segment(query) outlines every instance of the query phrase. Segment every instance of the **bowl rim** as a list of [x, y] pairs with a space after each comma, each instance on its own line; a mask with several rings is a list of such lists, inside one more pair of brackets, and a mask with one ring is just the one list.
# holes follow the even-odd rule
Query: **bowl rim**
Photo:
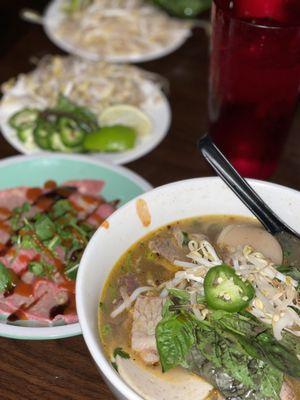
[[[132, 181], [133, 182], [146, 192], [152, 189], [152, 185], [139, 175], [125, 167], [113, 164], [106, 161], [93, 159], [80, 155], [58, 154], [48, 155], [45, 158], [45, 154], [40, 153], [32, 155], [17, 155], [8, 157], [4, 159], [0, 160], [0, 172], [3, 167], [14, 165], [33, 160], [45, 160], [49, 161], [56, 160], [70, 160], [77, 161], [108, 169]], [[4, 337], [13, 339], [32, 340], [41, 340], [60, 339], [80, 335], [82, 332], [79, 322], [75, 323], [56, 326], [34, 327], [20, 326], [8, 324], [0, 324], [0, 337]]]
[[[91, 355], [101, 374], [109, 385], [111, 387], [115, 389], [128, 400], [144, 400], [141, 396], [136, 393], [120, 376], [114, 369], [100, 349], [100, 346], [98, 342], [94, 341], [91, 327], [85, 313], [85, 309], [81, 300], [82, 294], [82, 289], [84, 281], [84, 273], [87, 263], [86, 261], [89, 250], [93, 242], [97, 241], [100, 229], [98, 229], [86, 248], [81, 261], [77, 277], [76, 286], [76, 297], [77, 311], [82, 330], [83, 337]], [[214, 177], [201, 177], [182, 180], [169, 183], [155, 188], [149, 192], [143, 194], [130, 201], [118, 209], [108, 220], [112, 218], [117, 218], [119, 214], [124, 212], [135, 203], [137, 199], [142, 198], [146, 200], [145, 196], [167, 190], [171, 187], [181, 186], [190, 183], [199, 181], [208, 182], [216, 182], [223, 184], [221, 178], [212, 176]], [[300, 197], [300, 192], [295, 189], [275, 183], [254, 179], [246, 179], [249, 184], [254, 186], [255, 190], [259, 188], [273, 188], [291, 193]]]

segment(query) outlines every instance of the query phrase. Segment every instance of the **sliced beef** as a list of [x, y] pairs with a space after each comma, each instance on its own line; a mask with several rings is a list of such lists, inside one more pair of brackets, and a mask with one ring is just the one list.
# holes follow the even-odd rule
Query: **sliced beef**
[[149, 242], [149, 247], [151, 251], [157, 254], [166, 259], [172, 263], [176, 260], [187, 261], [186, 255], [189, 251], [188, 248], [184, 248], [179, 246], [177, 240], [173, 237], [157, 237], [153, 239]]
[[102, 190], [104, 186], [104, 181], [100, 180], [85, 179], [81, 180], [72, 180], [64, 182], [63, 185], [66, 186], [76, 187], [81, 194], [84, 194], [94, 196], [98, 196]]
[[152, 364], [159, 362], [159, 358], [156, 345], [155, 332], [156, 327], [162, 318], [161, 314], [164, 300], [158, 297], [152, 297], [140, 296], [137, 300], [134, 307], [133, 316], [132, 333], [131, 346], [134, 351], [138, 353], [145, 363]]
[[119, 288], [123, 287], [125, 288], [128, 295], [131, 295], [135, 289], [137, 289], [140, 285], [137, 278], [135, 274], [129, 273], [120, 278], [118, 284]]

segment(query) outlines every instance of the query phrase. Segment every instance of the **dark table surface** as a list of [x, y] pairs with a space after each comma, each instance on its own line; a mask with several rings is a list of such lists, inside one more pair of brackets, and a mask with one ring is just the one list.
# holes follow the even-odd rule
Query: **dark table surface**
[[[155, 186], [182, 179], [212, 175], [212, 171], [198, 155], [195, 147], [196, 139], [207, 129], [207, 88], [208, 66], [208, 41], [204, 32], [198, 29], [182, 48], [168, 57], [142, 65], [142, 67], [165, 76], [170, 81], [170, 100], [173, 116], [171, 129], [165, 140], [150, 154], [128, 165], [129, 168], [140, 174]], [[36, 400], [99, 399], [104, 400], [113, 399], [112, 395], [98, 373], [89, 354], [82, 337], [78, 337], [53, 341], [23, 341], [0, 338], [0, 397], [5, 400], [18, 399], [27, 400]], [[28, 71], [32, 68], [31, 59], [50, 53], [62, 53], [47, 38], [40, 26], [29, 24], [20, 20], [18, 15], [21, 8], [31, 7], [41, 11], [48, 1], [42, 0], [0, 0], [0, 83], [19, 73]], [[300, 116], [297, 117], [277, 170], [270, 180], [300, 190], [300, 136], [299, 132]], [[18, 153], [0, 136], [0, 158], [11, 156]]]

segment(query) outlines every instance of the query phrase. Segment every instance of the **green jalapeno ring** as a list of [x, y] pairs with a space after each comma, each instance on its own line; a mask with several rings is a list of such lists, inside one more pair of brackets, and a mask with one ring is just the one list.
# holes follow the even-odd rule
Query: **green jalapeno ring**
[[246, 308], [255, 295], [255, 290], [250, 282], [242, 279], [237, 275], [233, 268], [225, 264], [210, 268], [204, 279], [204, 291], [207, 304], [210, 308], [232, 312], [239, 312]]

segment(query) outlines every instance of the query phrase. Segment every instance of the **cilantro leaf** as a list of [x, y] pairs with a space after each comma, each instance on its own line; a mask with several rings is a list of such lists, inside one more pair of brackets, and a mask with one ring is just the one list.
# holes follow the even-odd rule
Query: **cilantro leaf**
[[3, 293], [11, 288], [13, 284], [13, 277], [11, 271], [7, 268], [0, 262], [0, 293]]
[[44, 274], [44, 269], [43, 264], [39, 262], [33, 262], [35, 261], [31, 262], [30, 262], [28, 266], [29, 271], [33, 273], [36, 276], [43, 276]]
[[51, 219], [46, 215], [43, 215], [38, 218], [34, 224], [34, 228], [38, 237], [42, 240], [47, 240], [51, 239], [54, 235], [56, 230], [55, 225]]
[[60, 217], [73, 210], [72, 206], [69, 200], [65, 199], [60, 199], [62, 200], [58, 200], [53, 206], [51, 211], [53, 215], [54, 218], [56, 218]]

